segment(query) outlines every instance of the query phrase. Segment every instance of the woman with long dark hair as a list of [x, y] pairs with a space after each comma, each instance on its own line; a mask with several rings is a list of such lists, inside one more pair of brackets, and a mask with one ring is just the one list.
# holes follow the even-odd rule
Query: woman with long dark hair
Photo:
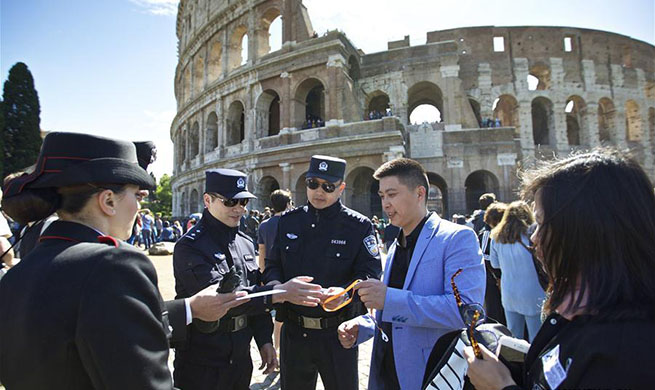
[[655, 382], [655, 278], [655, 196], [652, 182], [636, 161], [616, 151], [603, 149], [551, 162], [538, 169], [526, 172], [523, 176], [522, 198], [534, 201], [537, 229], [532, 236], [538, 258], [542, 261], [550, 280], [549, 293], [543, 309], [547, 317], [526, 355], [522, 378], [514, 378], [494, 354], [483, 347], [483, 359], [476, 358], [471, 348], [465, 350], [469, 364], [468, 375], [476, 389], [550, 389], [609, 388], [652, 389]]

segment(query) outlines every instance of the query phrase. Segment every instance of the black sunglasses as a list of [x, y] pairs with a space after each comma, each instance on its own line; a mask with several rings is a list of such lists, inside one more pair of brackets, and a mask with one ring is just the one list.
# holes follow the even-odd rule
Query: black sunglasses
[[336, 188], [336, 184], [327, 182], [320, 183], [316, 180], [312, 178], [308, 179], [306, 179], [306, 185], [309, 189], [314, 190], [319, 189], [319, 185], [326, 193], [330, 193], [334, 192]]
[[227, 199], [222, 197], [215, 194], [212, 194], [213, 197], [218, 199], [221, 200], [224, 206], [230, 208], [234, 207], [238, 204], [242, 206], [246, 206], [249, 202], [250, 198], [238, 199]]

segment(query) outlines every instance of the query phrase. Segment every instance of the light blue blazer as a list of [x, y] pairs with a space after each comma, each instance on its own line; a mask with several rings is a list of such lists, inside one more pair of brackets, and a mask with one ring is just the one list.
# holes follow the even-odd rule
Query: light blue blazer
[[[450, 278], [459, 268], [464, 270], [455, 280], [457, 286], [465, 303], [475, 302], [483, 303], [486, 279], [482, 256], [477, 238], [472, 229], [444, 220], [434, 213], [426, 222], [417, 241], [409, 266], [403, 289], [388, 288], [383, 310], [376, 312], [377, 323], [383, 321], [392, 323], [393, 351], [398, 379], [402, 390], [419, 390], [421, 385], [428, 358], [436, 341], [443, 335], [453, 330], [464, 327], [451, 287]], [[369, 378], [369, 390], [380, 390], [384, 388], [381, 372], [383, 353], [379, 333], [370, 317], [360, 316], [357, 344], [366, 341], [375, 335]], [[395, 241], [389, 249], [383, 280], [387, 285], [397, 243]]]

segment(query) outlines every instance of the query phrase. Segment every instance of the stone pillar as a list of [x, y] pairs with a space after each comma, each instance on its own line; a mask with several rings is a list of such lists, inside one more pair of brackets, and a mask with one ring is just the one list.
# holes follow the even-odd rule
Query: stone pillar
[[230, 45], [229, 39], [228, 30], [229, 29], [225, 28], [221, 33], [222, 37], [221, 38], [222, 44], [221, 51], [222, 63], [221, 61], [222, 68], [221, 73], [221, 77], [225, 76], [229, 70], [229, 43]]
[[594, 102], [587, 103], [585, 108], [581, 111], [581, 115], [584, 119], [583, 118], [584, 125], [583, 140], [582, 144], [587, 145], [591, 148], [595, 147], [600, 146], [599, 128], [598, 119], [598, 104]]
[[[292, 169], [291, 164], [287, 162], [288, 163], [280, 163], [279, 166], [281, 167], [283, 175], [282, 177], [282, 181], [281, 188], [285, 190], [287, 189], [292, 190], [291, 185], [291, 179], [290, 175], [291, 167]], [[295, 191], [295, 188], [292, 189]]]
[[622, 149], [627, 147], [626, 125], [625, 104], [615, 104], [614, 128], [614, 132], [611, 136], [611, 139], [615, 144], [618, 148]]
[[342, 96], [343, 80], [343, 74], [346, 62], [345, 58], [339, 54], [334, 55], [330, 55], [326, 65], [328, 78], [325, 92], [325, 116], [324, 120], [343, 120], [342, 114], [343, 110], [341, 98]]
[[251, 66], [255, 61], [258, 57], [257, 48], [258, 39], [256, 31], [255, 12], [254, 7], [250, 7], [248, 14], [247, 24], [248, 44], [248, 53], [247, 66]]
[[523, 152], [524, 156], [526, 153], [534, 157], [534, 151], [535, 147], [532, 127], [532, 123], [531, 102], [526, 100], [521, 100], [519, 103], [519, 121], [521, 125], [520, 132], [520, 142]]
[[516, 92], [517, 90], [517, 95], [529, 90], [528, 89], [527, 77], [529, 73], [528, 58], [514, 58], [514, 65], [515, 87]]
[[493, 103], [494, 97], [492, 94], [492, 71], [489, 63], [480, 63], [478, 66], [478, 87], [480, 91], [480, 114], [481, 118], [494, 118], [493, 109]]
[[566, 114], [564, 108], [566, 104], [556, 100], [553, 104], [553, 127], [548, 131], [552, 131], [555, 133], [550, 135], [550, 142], [554, 141], [553, 147], [557, 150], [560, 155], [564, 155], [568, 154], [569, 147], [567, 129]]
[[198, 160], [199, 164], [204, 164], [204, 159], [206, 140], [206, 112], [203, 108], [200, 112], [199, 130], [198, 139]]
[[440, 70], [441, 76], [444, 81], [445, 86], [443, 105], [442, 122], [447, 125], [461, 124], [462, 122], [461, 108], [459, 103], [462, 97], [458, 92], [461, 88], [461, 81], [458, 76], [460, 66], [456, 64], [454, 65], [441, 65]]
[[293, 121], [292, 118], [292, 112], [291, 107], [293, 103], [293, 97], [291, 94], [291, 76], [287, 71], [281, 73], [279, 77], [283, 79], [283, 83], [280, 99], [280, 109], [281, 127], [281, 131], [291, 129]]
[[653, 171], [653, 167], [655, 163], [655, 158], [651, 144], [652, 140], [651, 139], [648, 107], [643, 104], [640, 106], [646, 109], [640, 109], [640, 114], [642, 126], [641, 127], [641, 131], [642, 137], [640, 143], [644, 150], [644, 167], [648, 173], [649, 172]]
[[611, 83], [612, 89], [616, 88], [620, 88], [624, 86], [624, 80], [623, 69], [621, 65], [613, 64], [610, 65], [611, 73]]
[[594, 89], [596, 84], [595, 64], [593, 60], [582, 60], [582, 67], [585, 90], [589, 91]]
[[551, 82], [551, 90], [560, 90], [563, 88], [564, 80], [564, 75], [565, 73], [563, 67], [563, 58], [550, 58]]
[[256, 111], [254, 101], [254, 93], [253, 88], [251, 83], [247, 88], [247, 98], [245, 103], [246, 105], [244, 108], [244, 145], [242, 151], [247, 152], [253, 150], [255, 141], [257, 137], [256, 132]]

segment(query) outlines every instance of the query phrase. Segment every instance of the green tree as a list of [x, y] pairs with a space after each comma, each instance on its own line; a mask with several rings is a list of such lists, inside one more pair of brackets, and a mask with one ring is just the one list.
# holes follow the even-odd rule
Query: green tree
[[10, 173], [15, 172], [33, 165], [36, 161], [42, 142], [40, 131], [40, 106], [37, 92], [34, 87], [33, 77], [25, 63], [18, 62], [11, 68], [3, 89], [3, 102], [4, 124], [2, 130], [3, 152], [3, 177]]
[[155, 191], [150, 194], [147, 201], [142, 202], [142, 208], [147, 208], [156, 213], [161, 213], [163, 217], [170, 217], [172, 214], [172, 195], [171, 178], [165, 173], [160, 179]]
[[[4, 119], [4, 103], [1, 99], [0, 102], [0, 131], [2, 131], [2, 134], [0, 134], [0, 151], [2, 151], [2, 153], [0, 153], [0, 174], [1, 176], [4, 172], [4, 155], [5, 151], [4, 142], [4, 126], [5, 128]], [[0, 179], [4, 178], [4, 174], [1, 178]]]

